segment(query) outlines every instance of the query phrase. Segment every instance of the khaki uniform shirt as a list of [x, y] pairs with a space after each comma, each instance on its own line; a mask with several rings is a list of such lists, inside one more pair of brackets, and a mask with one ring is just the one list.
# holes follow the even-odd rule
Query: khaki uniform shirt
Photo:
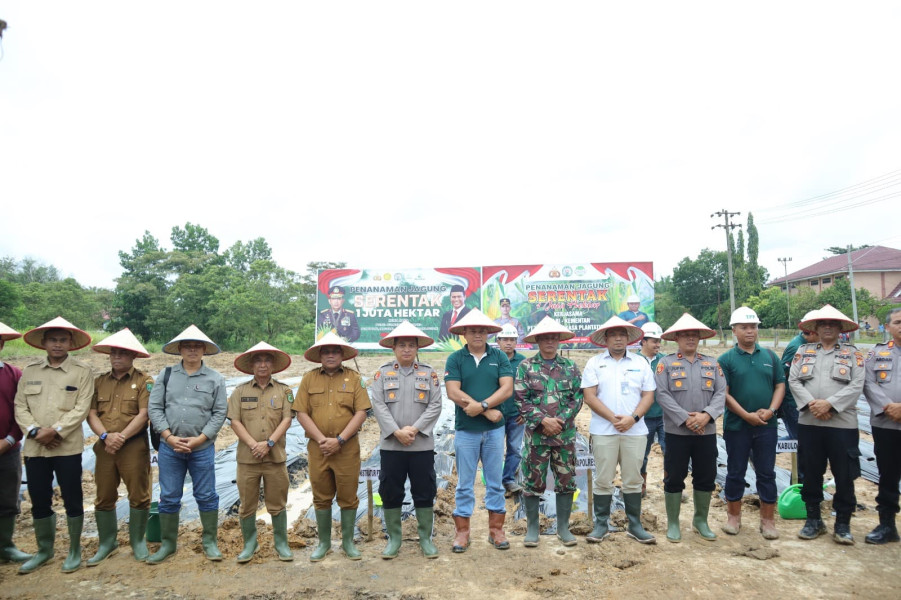
[[[236, 387], [228, 401], [227, 419], [241, 423], [255, 441], [267, 441], [284, 418], [293, 418], [293, 409], [294, 397], [290, 387], [276, 380], [271, 378], [265, 388], [261, 388], [255, 378]], [[258, 459], [253, 456], [249, 446], [239, 439], [236, 462], [248, 464], [269, 463], [286, 463], [286, 436], [282, 435], [264, 458]]]
[[877, 344], [867, 357], [865, 365], [865, 375], [864, 392], [871, 410], [870, 422], [872, 426], [887, 429], [901, 430], [901, 424], [888, 417], [884, 411], [887, 404], [901, 402], [901, 348], [891, 340], [886, 344]]
[[[798, 423], [806, 425], [850, 429], [858, 429], [856, 404], [863, 390], [864, 380], [864, 358], [854, 345], [839, 343], [828, 349], [818, 343], [802, 345], [793, 359], [789, 377], [789, 382], [799, 413]], [[807, 408], [807, 404], [814, 399], [825, 399], [833, 406], [832, 418], [826, 420], [816, 419]]]
[[342, 432], [357, 411], [368, 410], [371, 406], [368, 394], [362, 385], [362, 379], [358, 372], [342, 366], [336, 373], [329, 375], [320, 367], [307, 372], [300, 383], [295, 410], [300, 413], [308, 414], [322, 434], [333, 439]]
[[46, 358], [25, 367], [17, 389], [15, 400], [16, 421], [24, 433], [36, 426], [56, 428], [63, 440], [62, 444], [51, 450], [26, 436], [23, 453], [25, 457], [48, 457], [81, 454], [84, 446], [82, 424], [89, 412], [94, 390], [94, 377], [90, 367], [70, 356], [58, 367], [51, 367]]
[[[122, 432], [138, 414], [140, 409], [147, 409], [150, 392], [153, 386], [153, 378], [141, 371], [133, 367], [118, 380], [113, 377], [112, 372], [106, 373], [96, 378], [94, 385], [94, 393], [90, 408], [97, 411], [97, 415], [107, 432]], [[144, 428], [134, 436], [146, 435], [146, 423]]]
[[726, 385], [724, 373], [714, 358], [697, 353], [693, 362], [686, 360], [681, 353], [672, 353], [660, 359], [656, 369], [657, 401], [664, 413], [664, 429], [667, 434], [686, 435], [696, 435], [684, 425], [691, 412], [706, 412], [711, 418], [703, 430], [703, 435], [716, 434], [716, 419], [724, 412]]
[[[428, 365], [415, 363], [409, 367], [401, 367], [397, 362], [391, 361], [381, 366], [374, 376], [372, 386], [372, 408], [381, 429], [381, 448], [385, 450], [414, 452], [434, 450], [433, 428], [441, 413], [442, 399], [437, 372]], [[406, 426], [414, 426], [419, 432], [411, 445], [405, 446], [393, 436], [394, 432]]]

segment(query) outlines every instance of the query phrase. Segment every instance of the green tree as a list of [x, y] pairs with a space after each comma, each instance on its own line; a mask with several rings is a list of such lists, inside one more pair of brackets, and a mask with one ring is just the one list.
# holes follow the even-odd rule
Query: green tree
[[711, 327], [716, 327], [721, 323], [722, 311], [718, 308], [725, 302], [728, 310], [729, 297], [727, 256], [725, 251], [714, 251], [704, 248], [695, 261], [685, 256], [674, 269], [672, 279], [674, 302]]
[[[847, 246], [831, 246], [823, 250], [825, 250], [833, 255], [838, 255], [845, 254], [849, 251]], [[851, 245], [850, 249], [852, 252], [858, 250], [873, 247], [868, 244], [864, 244], [859, 246], [855, 246]]]
[[[850, 282], [847, 278], [843, 277], [835, 280], [831, 286], [825, 289], [816, 297], [820, 306], [830, 304], [847, 316], [853, 319], [853, 311]], [[875, 316], [877, 309], [884, 304], [876, 298], [866, 289], [858, 288], [856, 292], [856, 297], [859, 319]]]

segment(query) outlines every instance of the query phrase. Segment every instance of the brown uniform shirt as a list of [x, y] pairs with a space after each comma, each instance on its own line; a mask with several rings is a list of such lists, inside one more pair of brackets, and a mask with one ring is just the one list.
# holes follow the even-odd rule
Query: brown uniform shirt
[[321, 367], [307, 372], [300, 383], [295, 411], [309, 415], [315, 424], [326, 437], [334, 438], [341, 433], [357, 411], [371, 409], [369, 397], [363, 386], [360, 374], [354, 370], [342, 367], [334, 374], [327, 376]]
[[[140, 409], [147, 409], [150, 392], [154, 382], [153, 378], [138, 369], [133, 367], [118, 380], [109, 372], [97, 377], [94, 383], [94, 393], [90, 408], [97, 411], [97, 415], [107, 432], [122, 432], [138, 414]], [[145, 435], [146, 426], [135, 435]]]
[[[227, 418], [241, 423], [255, 440], [260, 441], [268, 439], [284, 418], [292, 418], [294, 398], [290, 387], [272, 378], [265, 388], [261, 388], [254, 378], [235, 388], [228, 401]], [[244, 442], [239, 440], [237, 455], [237, 462], [248, 464], [269, 463], [284, 463], [286, 459], [286, 436], [283, 435], [270, 450], [267, 456], [262, 459], [254, 458], [250, 449]]]

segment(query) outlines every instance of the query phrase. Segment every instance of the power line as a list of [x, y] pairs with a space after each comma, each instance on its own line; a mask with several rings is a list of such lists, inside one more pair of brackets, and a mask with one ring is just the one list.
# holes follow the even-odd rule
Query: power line
[[[785, 204], [780, 204], [769, 207], [759, 208], [755, 208], [756, 213], [778, 210], [790, 209], [805, 206], [809, 204], [854, 190], [856, 195], [861, 190], [878, 184], [885, 183], [884, 180], [901, 176], [901, 170], [896, 170], [878, 177], [855, 184], [841, 189]], [[896, 181], [890, 182], [881, 189], [901, 183], [901, 177]]]

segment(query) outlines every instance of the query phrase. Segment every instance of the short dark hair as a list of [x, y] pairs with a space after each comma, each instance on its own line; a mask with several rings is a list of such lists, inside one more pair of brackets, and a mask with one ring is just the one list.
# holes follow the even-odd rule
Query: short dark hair
[[901, 312], [901, 306], [896, 306], [891, 309], [886, 315], [884, 322], [885, 326], [889, 324], [895, 314]]
[[458, 284], [454, 284], [450, 289], [450, 293], [458, 292], [463, 293], [465, 294], [465, 290], [463, 286]]

